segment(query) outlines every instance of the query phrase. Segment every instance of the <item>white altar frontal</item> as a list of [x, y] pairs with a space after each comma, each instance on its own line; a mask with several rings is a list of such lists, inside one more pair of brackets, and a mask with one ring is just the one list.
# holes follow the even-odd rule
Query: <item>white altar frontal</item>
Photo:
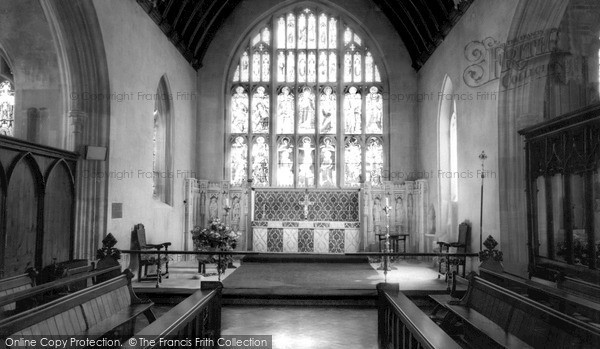
[[259, 252], [282, 252], [286, 253], [303, 252], [326, 253], [341, 253], [356, 252], [359, 250], [360, 238], [359, 232], [360, 222], [321, 222], [301, 221], [295, 222], [281, 221], [259, 222], [255, 221], [252, 225], [253, 235], [253, 250]]

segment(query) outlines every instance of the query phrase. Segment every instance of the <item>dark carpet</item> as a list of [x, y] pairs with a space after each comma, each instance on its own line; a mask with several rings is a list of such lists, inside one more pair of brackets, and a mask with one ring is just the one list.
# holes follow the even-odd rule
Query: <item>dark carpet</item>
[[242, 265], [223, 281], [224, 288], [223, 295], [268, 296], [355, 296], [376, 295], [376, 284], [384, 281], [368, 262], [367, 258], [354, 256], [303, 254], [292, 255], [280, 254], [282, 255], [246, 256], [242, 261]]

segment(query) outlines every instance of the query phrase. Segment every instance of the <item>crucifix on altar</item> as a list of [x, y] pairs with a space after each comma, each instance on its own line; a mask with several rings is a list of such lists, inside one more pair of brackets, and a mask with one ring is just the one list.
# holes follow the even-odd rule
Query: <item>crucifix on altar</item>
[[308, 211], [310, 205], [311, 207], [314, 203], [314, 201], [309, 201], [308, 189], [305, 189], [304, 199], [301, 201], [299, 203], [304, 206], [304, 220], [308, 220]]

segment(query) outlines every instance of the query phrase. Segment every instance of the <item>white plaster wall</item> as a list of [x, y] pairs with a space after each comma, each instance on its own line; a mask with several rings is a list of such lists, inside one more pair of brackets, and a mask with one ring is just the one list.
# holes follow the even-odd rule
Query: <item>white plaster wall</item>
[[[483, 241], [490, 234], [500, 242], [500, 249], [511, 249], [511, 244], [500, 231], [499, 210], [498, 158], [503, 155], [498, 153], [498, 119], [499, 81], [495, 80], [477, 88], [467, 86], [463, 79], [463, 72], [471, 63], [465, 57], [465, 46], [472, 41], [479, 41], [489, 37], [493, 38], [500, 42], [506, 42], [510, 25], [513, 19], [518, 0], [495, 1], [491, 0], [479, 0], [474, 2], [418, 73], [419, 92], [425, 99], [418, 105], [419, 125], [419, 167], [422, 171], [431, 173], [430, 184], [430, 202], [435, 206], [437, 235], [445, 235], [445, 223], [441, 222], [439, 194], [439, 171], [446, 172], [451, 169], [440, 168], [438, 146], [439, 141], [438, 126], [438, 118], [443, 80], [447, 74], [453, 83], [457, 111], [458, 153], [458, 170], [466, 177], [458, 180], [458, 223], [467, 220], [472, 223], [471, 244], [471, 252], [479, 252], [481, 178], [477, 175], [482, 166], [478, 156], [483, 149], [489, 157], [485, 162], [485, 169], [491, 171], [485, 181], [484, 188]], [[478, 261], [475, 257], [472, 264], [477, 265]]]
[[32, 108], [42, 109], [39, 128], [39, 137], [30, 141], [63, 149], [66, 144], [65, 139], [65, 128], [62, 86], [56, 48], [49, 25], [39, 1], [35, 0], [12, 1], [8, 0], [0, 0], [0, 46], [5, 52], [12, 67], [16, 92], [15, 107], [15, 137], [27, 140], [27, 109]]
[[[184, 177], [193, 175], [194, 163], [196, 92], [196, 72], [136, 2], [132, 0], [95, 0], [94, 2], [102, 32], [108, 62], [111, 93], [109, 168], [108, 207], [108, 229], [119, 241], [117, 248], [129, 249], [131, 232], [135, 223], [145, 224], [148, 243], [173, 242], [171, 249], [181, 249], [183, 241], [184, 201]], [[154, 95], [161, 77], [166, 74], [172, 95], [173, 161], [174, 184], [173, 189], [173, 207], [153, 199], [152, 178], [152, 167]], [[123, 218], [112, 219], [111, 203], [123, 203]]]
[[[198, 75], [198, 90], [201, 97], [198, 103], [198, 116], [197, 161], [199, 178], [213, 180], [225, 179], [226, 160], [224, 156], [225, 105], [224, 94], [227, 82], [226, 75], [235, 51], [247, 32], [275, 8], [285, 7], [295, 1], [259, 0], [245, 0], [240, 3], [224, 23], [209, 47]], [[317, 4], [321, 3], [355, 20], [376, 44], [373, 54], [383, 58], [384, 65], [390, 84], [386, 91], [393, 98], [389, 98], [389, 132], [385, 139], [388, 144], [389, 164], [388, 169], [393, 172], [411, 173], [416, 169], [418, 140], [417, 136], [416, 105], [415, 100], [407, 101], [409, 95], [416, 92], [416, 73], [411, 66], [411, 61], [407, 51], [399, 36], [385, 15], [370, 1], [358, 0], [313, 1]]]

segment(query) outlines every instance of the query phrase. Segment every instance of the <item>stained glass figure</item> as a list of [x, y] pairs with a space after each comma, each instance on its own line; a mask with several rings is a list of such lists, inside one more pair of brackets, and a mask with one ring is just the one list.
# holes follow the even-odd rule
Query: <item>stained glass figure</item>
[[278, 54], [277, 61], [277, 71], [278, 69], [277, 77], [277, 81], [279, 82], [283, 82], [285, 81], [286, 71], [285, 56], [284, 54], [281, 50]]
[[372, 56], [370, 52], [367, 52], [365, 56], [365, 82], [372, 82], [373, 80], [374, 75], [373, 70], [373, 60]]
[[14, 116], [15, 92], [13, 87], [10, 81], [7, 80], [0, 83], [0, 135], [13, 136], [14, 134]]
[[320, 133], [325, 134], [331, 134], [336, 132], [336, 122], [337, 116], [336, 111], [337, 105], [336, 100], [336, 96], [333, 92], [333, 87], [327, 86], [323, 88], [323, 92], [321, 93], [319, 106], [320, 110]]
[[379, 66], [375, 65], [375, 81], [377, 82], [381, 82], [381, 78], [378, 67]]
[[269, 96], [265, 92], [265, 87], [259, 86], [254, 94], [252, 98], [252, 131], [255, 133], [267, 133], [269, 130]]
[[289, 82], [294, 82], [295, 80], [295, 75], [296, 71], [295, 70], [294, 53], [290, 51], [289, 53], [288, 51], [286, 70], [287, 68], [286, 77], [286, 81]]
[[231, 133], [243, 133], [247, 132], [248, 128], [249, 111], [248, 108], [248, 95], [245, 91], [245, 89], [241, 86], [236, 87], [235, 92], [231, 99], [231, 111], [232, 115], [231, 122]]
[[366, 132], [371, 133], [382, 134], [383, 105], [382, 96], [377, 87], [374, 86], [370, 88], [369, 93], [366, 98]]
[[329, 82], [336, 82], [337, 80], [337, 57], [336, 53], [332, 52], [329, 55]]
[[350, 134], [357, 134], [361, 133], [362, 99], [361, 95], [357, 91], [357, 87], [351, 86], [345, 96], [344, 103], [345, 133]]
[[296, 41], [296, 28], [295, 19], [294, 15], [290, 13], [287, 17], [287, 42], [286, 47], [289, 49], [295, 49]]
[[329, 23], [329, 49], [333, 49], [337, 47], [337, 20], [333, 18], [330, 18]]
[[354, 82], [361, 82], [362, 80], [362, 71], [361, 66], [362, 68], [361, 61], [361, 54], [357, 52], [358, 53], [354, 53], [353, 70], [354, 76], [353, 78]]
[[316, 48], [316, 18], [314, 14], [310, 13], [308, 17], [308, 35], [307, 44], [309, 49], [313, 49]]
[[327, 55], [325, 51], [320, 51], [319, 55], [318, 64], [318, 78], [320, 82], [327, 82], [327, 72], [328, 66], [327, 59]]
[[315, 53], [312, 51], [308, 53], [307, 70], [307, 81], [310, 82], [315, 82], [316, 80], [316, 57]]
[[382, 185], [383, 157], [383, 149], [381, 141], [377, 138], [373, 137], [367, 141], [366, 152], [366, 172], [367, 180], [374, 186], [380, 186]]
[[304, 49], [306, 48], [307, 40], [306, 16], [304, 14], [300, 14], [298, 18], [298, 49]]
[[293, 145], [291, 142], [289, 137], [284, 137], [279, 140], [278, 145], [278, 161], [277, 184], [280, 186], [293, 186], [294, 181], [293, 154]]
[[249, 60], [248, 53], [244, 52], [242, 55], [240, 63], [241, 67], [241, 81], [246, 83], [249, 79]]
[[360, 37], [356, 34], [354, 34], [353, 38], [355, 43], [360, 46], [362, 45], [362, 41]]
[[344, 181], [346, 186], [358, 186], [360, 183], [360, 179], [362, 166], [362, 162], [361, 157], [362, 151], [361, 146], [358, 139], [352, 136], [353, 137], [347, 137], [345, 143], [345, 151], [344, 156], [345, 160], [344, 173]]
[[278, 116], [277, 123], [277, 127], [278, 133], [294, 133], [294, 115], [295, 103], [294, 96], [291, 92], [289, 87], [284, 86], [278, 96], [277, 101], [277, 112]]
[[344, 56], [344, 81], [347, 82], [351, 82], [352, 80], [353, 71], [352, 66], [352, 54], [348, 52], [346, 52]]
[[298, 53], [298, 71], [297, 69], [298, 75], [298, 82], [305, 82], [306, 80], [306, 63], [307, 65], [306, 58], [306, 53], [303, 51]]
[[269, 147], [266, 140], [264, 136], [258, 136], [254, 141], [252, 149], [252, 172], [253, 184], [256, 186], [269, 186]]
[[270, 44], [270, 38], [271, 34], [269, 28], [264, 28], [262, 31], [262, 41], [267, 44]]
[[330, 137], [323, 137], [320, 147], [319, 178], [320, 186], [327, 187], [336, 186], [336, 155], [335, 142], [334, 138]]
[[285, 21], [283, 17], [280, 17], [277, 22], [277, 48], [285, 48], [286, 42], [286, 36], [285, 34], [286, 30], [286, 26]]
[[352, 31], [348, 28], [346, 28], [344, 32], [343, 41], [344, 39], [344, 45], [348, 45], [352, 40]]
[[309, 187], [314, 185], [314, 154], [315, 148], [312, 139], [309, 137], [302, 137], [299, 146], [299, 163], [298, 182], [298, 186], [303, 187]]
[[260, 81], [260, 76], [261, 60], [260, 55], [257, 51], [253, 54], [252, 63], [252, 81], [256, 82]]
[[299, 97], [298, 102], [298, 132], [303, 133], [315, 133], [315, 95], [310, 87], [304, 87]]
[[321, 49], [326, 49], [328, 40], [327, 39], [327, 31], [328, 33], [327, 24], [327, 17], [326, 15], [322, 13], [319, 17], [319, 34], [318, 47]]
[[262, 70], [261, 68], [262, 74], [262, 81], [265, 82], [269, 82], [270, 78], [270, 56], [268, 53], [264, 52], [262, 54]]
[[231, 160], [231, 184], [234, 186], [240, 186], [246, 184], [247, 166], [247, 151], [248, 149], [245, 138], [237, 135], [234, 139], [231, 145], [231, 150], [230, 154]]

